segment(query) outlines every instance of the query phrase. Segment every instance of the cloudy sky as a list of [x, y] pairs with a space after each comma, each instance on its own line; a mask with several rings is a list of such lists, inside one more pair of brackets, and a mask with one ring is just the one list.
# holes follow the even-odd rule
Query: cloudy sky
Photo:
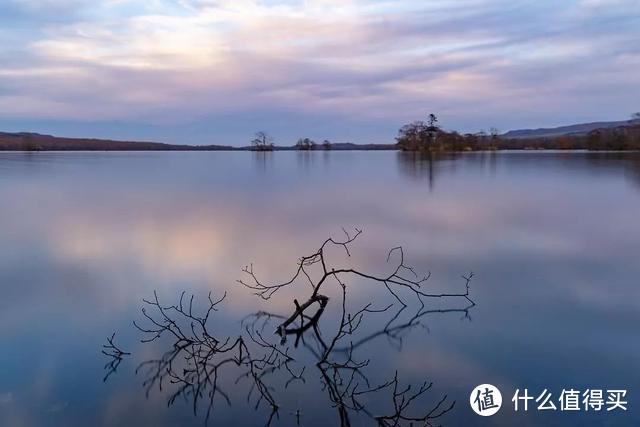
[[291, 144], [299, 137], [359, 142], [390, 142], [401, 124], [435, 111], [446, 128], [472, 132], [494, 126], [502, 130], [559, 125], [587, 121], [624, 119], [640, 108], [640, 0], [72, 0], [0, 0], [0, 130], [189, 143], [246, 144], [255, 130], [266, 130], [281, 144]]

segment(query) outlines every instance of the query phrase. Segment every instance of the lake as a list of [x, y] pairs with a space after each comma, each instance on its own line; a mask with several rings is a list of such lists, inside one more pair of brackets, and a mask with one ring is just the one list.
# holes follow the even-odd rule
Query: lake
[[[431, 422], [451, 426], [490, 425], [551, 426], [640, 426], [640, 153], [534, 152], [473, 153], [433, 157], [391, 152], [200, 152], [64, 153], [0, 153], [0, 426], [204, 426], [212, 387], [202, 389], [194, 416], [194, 393], [180, 396], [168, 406], [168, 400], [185, 379], [165, 375], [162, 391], [153, 382], [147, 396], [144, 382], [168, 371], [151, 363], [135, 371], [141, 362], [159, 360], [175, 346], [170, 331], [150, 343], [140, 341], [155, 335], [135, 328], [133, 321], [147, 331], [164, 322], [161, 313], [142, 301], [157, 296], [164, 307], [178, 303], [183, 290], [185, 307], [194, 294], [193, 312], [205, 315], [210, 291], [214, 301], [227, 294], [208, 320], [208, 333], [231, 343], [242, 335], [256, 355], [281, 350], [294, 359], [290, 366], [272, 364], [273, 372], [257, 381], [249, 375], [236, 382], [244, 370], [232, 362], [221, 369], [208, 425], [264, 426], [271, 415], [267, 394], [279, 404], [273, 425], [340, 426], [340, 398], [352, 425], [373, 425], [375, 417], [394, 413], [393, 400], [410, 383], [414, 394], [426, 380], [433, 386], [419, 395], [405, 413], [418, 418], [433, 408], [452, 409]], [[474, 272], [468, 297], [426, 297], [424, 309], [409, 289], [391, 286], [408, 307], [404, 310], [384, 284], [355, 274], [344, 276], [349, 314], [371, 304], [355, 333], [338, 340], [346, 348], [324, 372], [317, 366], [320, 344], [310, 328], [297, 348], [293, 334], [284, 342], [273, 332], [282, 319], [245, 317], [262, 310], [288, 317], [312, 292], [306, 277], [263, 300], [236, 280], [251, 284], [246, 265], [264, 283], [286, 282], [296, 271], [298, 258], [315, 253], [326, 238], [346, 239], [343, 227], [352, 238], [361, 229], [347, 256], [341, 247], [328, 247], [329, 269], [347, 265], [377, 277], [387, 277], [399, 261], [399, 251], [389, 249], [402, 245], [404, 263], [431, 277], [420, 287], [425, 293], [464, 294], [466, 274]], [[559, 411], [561, 390], [588, 390], [627, 390], [628, 411]], [[341, 287], [334, 279], [322, 287], [329, 300], [318, 322], [321, 338], [329, 342], [341, 328]], [[493, 417], [480, 417], [472, 411], [468, 397], [476, 385], [490, 383], [502, 390], [503, 408]], [[547, 388], [559, 410], [539, 411], [534, 399], [527, 410], [515, 411], [511, 400], [517, 388], [537, 397]], [[108, 378], [111, 358], [101, 352], [114, 332], [114, 344], [126, 354]], [[352, 366], [335, 375], [353, 343]], [[179, 377], [184, 374], [184, 357], [171, 369]], [[181, 328], [189, 334], [191, 319], [182, 318]], [[332, 396], [332, 390], [347, 390], [343, 397]]]

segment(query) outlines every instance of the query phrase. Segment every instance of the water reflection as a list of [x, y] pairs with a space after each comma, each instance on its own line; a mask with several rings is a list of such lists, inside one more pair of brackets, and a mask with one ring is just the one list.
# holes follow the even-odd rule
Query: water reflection
[[429, 185], [429, 189], [433, 190], [436, 172], [435, 169], [435, 161], [442, 158], [433, 153], [401, 152], [397, 152], [398, 162], [402, 172], [413, 179], [422, 180], [427, 180]]
[[252, 160], [254, 169], [262, 173], [267, 173], [273, 166], [273, 160], [274, 152], [270, 151], [251, 151]]
[[[469, 311], [476, 305], [470, 297], [471, 275], [464, 277], [464, 284], [458, 292], [436, 293], [429, 290], [430, 275], [420, 276], [405, 261], [403, 247], [395, 247], [388, 254], [389, 272], [378, 277], [331, 258], [331, 251], [343, 248], [347, 258], [351, 256], [352, 245], [361, 232], [357, 230], [341, 239], [327, 239], [316, 252], [300, 258], [295, 272], [289, 280], [274, 284], [263, 283], [250, 265], [243, 270], [247, 277], [237, 282], [266, 302], [274, 301], [291, 288], [307, 288], [305, 299], [293, 299], [293, 309], [286, 315], [263, 310], [246, 316], [240, 324], [243, 328], [238, 337], [226, 335], [230, 331], [215, 331], [215, 316], [228, 294], [216, 299], [209, 293], [207, 305], [199, 316], [194, 296], [186, 297], [184, 291], [175, 305], [162, 305], [156, 292], [141, 311], [145, 322], [133, 324], [143, 334], [142, 343], [166, 342], [158, 357], [142, 361], [135, 372], [142, 372], [147, 397], [155, 388], [166, 393], [169, 407], [180, 398], [192, 406], [195, 416], [200, 412], [207, 422], [216, 416], [222, 403], [228, 411], [238, 393], [245, 393], [247, 405], [265, 413], [266, 425], [284, 424], [289, 425], [322, 425], [316, 421], [325, 417], [323, 412], [335, 412], [333, 425], [347, 426], [368, 421], [381, 426], [432, 425], [453, 410], [455, 403], [446, 394], [434, 400], [429, 398], [433, 382], [407, 383], [400, 367], [372, 371], [377, 354], [385, 353], [379, 342], [384, 338], [399, 352], [412, 330], [425, 327], [427, 316], [456, 314], [470, 321]], [[110, 360], [105, 366], [107, 378], [116, 371], [126, 353], [114, 344], [114, 335], [107, 339], [103, 352]], [[348, 296], [353, 279], [366, 280], [372, 288], [370, 302], [359, 305]], [[297, 406], [288, 408], [282, 402], [291, 394], [305, 397]], [[324, 394], [328, 403], [325, 411], [318, 403], [318, 393]], [[329, 287], [337, 287], [339, 297], [335, 300], [328, 296]]]
[[[428, 316], [427, 329], [416, 329], [399, 351], [384, 338], [366, 346], [358, 360], [370, 358], [369, 371], [387, 374], [397, 366], [403, 385], [424, 377], [435, 382], [429, 398], [444, 396], [461, 403], [442, 421], [447, 425], [477, 425], [478, 418], [465, 403], [472, 388], [487, 381], [508, 392], [520, 388], [627, 388], [631, 409], [638, 406], [640, 343], [636, 326], [640, 320], [640, 266], [636, 258], [640, 251], [638, 153], [496, 153], [493, 158], [475, 153], [434, 160], [434, 187], [427, 193], [429, 174], [409, 175], [395, 152], [308, 152], [316, 158], [302, 168], [296, 152], [265, 153], [266, 167], [261, 167], [253, 153], [36, 153], [30, 157], [15, 153], [0, 153], [0, 341], [0, 426], [138, 426], [202, 425], [182, 399], [167, 410], [165, 393], [151, 393], [147, 400], [140, 391], [141, 376], [129, 375], [140, 362], [156, 357], [169, 347], [138, 343], [139, 335], [130, 322], [139, 311], [139, 301], [157, 292], [160, 301], [175, 302], [182, 289], [202, 303], [208, 293], [229, 295], [215, 317], [214, 331], [237, 338], [239, 321], [250, 312], [290, 313], [292, 300], [307, 301], [306, 288], [288, 290], [278, 299], [264, 302], [236, 284], [241, 266], [255, 260], [266, 283], [274, 282], [292, 269], [291, 261], [329, 235], [340, 235], [340, 226], [365, 228], [368, 233], [356, 242], [351, 260], [363, 271], [385, 274], [386, 247], [391, 243], [403, 243], [409, 262], [421, 271], [434, 271], [430, 290], [460, 289], [460, 272], [475, 271], [473, 324], [450, 316]], [[498, 425], [640, 425], [637, 410], [621, 414], [548, 414], [501, 412], [490, 419]], [[332, 403], [309, 379], [303, 384], [296, 380], [282, 405], [281, 422], [295, 422], [295, 408], [303, 407], [302, 424], [334, 425], [336, 414], [314, 413], [300, 403], [317, 401], [324, 410]], [[105, 362], [95, 354], [115, 330], [115, 345], [130, 353], [104, 385], [100, 371]], [[268, 413], [219, 411], [215, 424], [261, 425]], [[349, 302], [363, 306], [372, 300], [387, 301], [362, 280], [349, 281]], [[300, 357], [313, 366], [312, 357], [299, 348]], [[339, 319], [339, 313], [326, 311], [323, 319]], [[244, 403], [244, 392], [230, 400]], [[370, 380], [377, 385], [389, 379], [381, 377]], [[366, 323], [370, 333], [381, 324]], [[340, 301], [339, 291], [326, 296]], [[224, 388], [233, 394], [234, 383]]]
[[102, 345], [102, 354], [107, 356], [108, 360], [104, 367], [105, 375], [102, 382], [106, 382], [110, 376], [116, 373], [125, 356], [129, 356], [131, 353], [122, 350], [115, 342], [115, 332], [109, 337], [107, 339], [107, 343]]
[[[318, 153], [307, 150], [296, 151], [296, 156], [298, 167], [304, 170], [308, 170], [313, 167], [317, 157], [319, 157]], [[324, 156], [325, 161], [329, 156]]]
[[540, 167], [542, 163], [554, 163], [570, 169], [579, 170], [584, 170], [586, 163], [590, 169], [605, 170], [610, 173], [618, 173], [627, 171], [629, 176], [638, 184], [640, 173], [640, 153], [602, 152], [584, 152], [560, 151], [532, 153], [519, 151], [505, 152], [487, 151], [485, 152], [461, 153], [399, 152], [395, 153], [400, 171], [409, 178], [428, 182], [430, 191], [433, 189], [440, 174], [455, 173], [455, 167], [462, 166], [466, 169], [471, 168], [486, 171], [494, 175], [499, 167], [513, 167], [517, 165], [531, 165], [536, 168]]

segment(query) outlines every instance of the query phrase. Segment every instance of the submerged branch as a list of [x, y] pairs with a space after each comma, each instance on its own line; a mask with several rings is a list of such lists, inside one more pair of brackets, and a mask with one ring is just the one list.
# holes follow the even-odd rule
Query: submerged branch
[[[356, 229], [353, 234], [346, 231], [343, 239], [327, 238], [314, 253], [300, 258], [291, 277], [282, 283], [268, 284], [259, 279], [252, 264], [242, 269], [247, 277], [237, 281], [267, 303], [283, 289], [300, 287], [307, 292], [305, 299], [294, 299], [290, 313], [282, 314], [260, 311], [241, 319], [242, 333], [238, 337], [220, 336], [211, 330], [212, 319], [227, 296], [216, 299], [208, 294], [208, 303], [201, 315], [194, 307], [194, 296], [187, 297], [182, 293], [176, 305], [162, 305], [155, 291], [142, 309], [143, 322], [134, 322], [134, 326], [142, 333], [141, 343], [170, 344], [158, 358], [141, 362], [136, 371], [144, 376], [143, 385], [148, 396], [153, 390], [169, 390], [168, 406], [180, 398], [190, 403], [195, 415], [203, 409], [206, 424], [220, 404], [231, 405], [233, 393], [227, 393], [222, 386], [246, 386], [246, 403], [257, 409], [267, 409], [266, 426], [279, 421], [283, 407], [279, 395], [293, 387], [313, 385], [316, 381], [307, 381], [308, 376], [316, 372], [325, 396], [336, 411], [340, 427], [350, 426], [354, 417], [364, 418], [381, 426], [431, 425], [453, 409], [454, 405], [445, 395], [430, 405], [428, 395], [433, 386], [430, 382], [402, 385], [397, 371], [381, 382], [382, 370], [373, 368], [372, 359], [375, 354], [364, 347], [379, 337], [386, 337], [400, 349], [406, 333], [424, 324], [425, 317], [437, 314], [458, 313], [470, 321], [469, 311], [476, 305], [470, 297], [470, 285], [473, 275], [463, 276], [465, 289], [456, 293], [431, 292], [426, 285], [432, 274], [419, 275], [414, 268], [406, 264], [403, 247], [394, 247], [387, 253], [387, 263], [393, 263], [389, 275], [376, 275], [351, 267], [337, 266], [328, 261], [328, 248], [341, 248], [347, 258], [351, 257], [353, 243], [363, 231]], [[385, 302], [369, 301], [357, 308], [349, 298], [348, 280], [353, 278], [376, 284], [388, 297]], [[464, 300], [464, 307], [427, 308], [427, 303], [434, 300]], [[124, 354], [113, 342], [112, 335], [105, 354], [114, 356], [114, 373]], [[295, 417], [296, 425], [301, 425], [302, 408], [289, 408], [286, 413]], [[323, 290], [336, 285], [340, 295], [331, 300]], [[301, 350], [310, 352], [312, 363], [305, 363]], [[275, 334], [265, 334], [265, 330], [272, 327]], [[335, 317], [326, 315], [329, 311], [338, 313]], [[374, 409], [370, 407], [370, 402], [377, 402]]]

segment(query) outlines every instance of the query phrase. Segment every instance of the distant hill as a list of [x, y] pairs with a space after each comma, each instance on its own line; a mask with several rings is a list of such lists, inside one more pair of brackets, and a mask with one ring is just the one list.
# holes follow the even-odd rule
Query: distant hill
[[638, 120], [628, 120], [626, 121], [596, 122], [579, 124], [550, 128], [527, 129], [517, 130], [513, 130], [501, 135], [502, 138], [511, 139], [546, 138], [562, 136], [583, 136], [596, 129], [608, 129], [639, 124]]
[[0, 151], [16, 150], [35, 151], [127, 151], [174, 151], [178, 150], [185, 151], [202, 151], [225, 150], [233, 150], [235, 147], [214, 145], [198, 146], [168, 144], [152, 142], [119, 141], [111, 140], [57, 137], [35, 133], [22, 132], [18, 133], [10, 133], [0, 132]]
[[[70, 138], [24, 132], [14, 133], [0, 132], [0, 151], [244, 151], [251, 150], [250, 146], [240, 147], [217, 145], [204, 145], [200, 146], [171, 144], [152, 142], [122, 141], [84, 138]], [[394, 144], [370, 144], [332, 143], [331, 150], [394, 150], [398, 147]], [[296, 150], [296, 146], [277, 146], [273, 149], [280, 151], [287, 151]], [[322, 146], [316, 146], [314, 150], [322, 150]]]

